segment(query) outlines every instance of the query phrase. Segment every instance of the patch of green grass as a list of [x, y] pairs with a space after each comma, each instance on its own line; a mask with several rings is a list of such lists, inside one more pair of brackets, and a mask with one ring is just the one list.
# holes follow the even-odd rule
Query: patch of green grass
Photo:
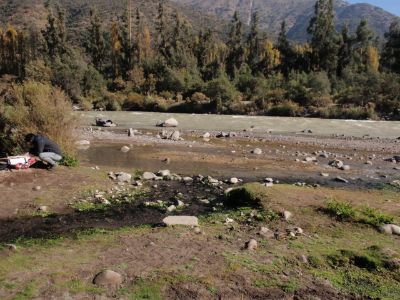
[[68, 154], [64, 155], [62, 160], [60, 161], [60, 165], [68, 167], [78, 167], [79, 165], [79, 160], [76, 158], [70, 155], [66, 155]]
[[159, 282], [145, 281], [147, 280], [140, 279], [139, 281], [135, 282], [134, 289], [128, 296], [129, 299], [134, 300], [161, 300], [163, 299], [161, 293], [162, 284]]
[[394, 221], [394, 217], [390, 215], [384, 213], [374, 208], [367, 207], [361, 208], [356, 208], [352, 206], [350, 202], [339, 202], [335, 200], [329, 200], [326, 204], [325, 210], [327, 213], [341, 221], [347, 221], [360, 223], [370, 225], [376, 227], [386, 224], [390, 224]]
[[393, 222], [394, 221], [394, 217], [387, 214], [383, 213], [378, 210], [368, 207], [366, 207], [360, 211], [361, 215], [359, 218], [359, 222], [371, 225], [377, 227], [385, 224], [389, 224]]
[[296, 291], [299, 287], [299, 283], [297, 279], [294, 279], [292, 278], [288, 281], [277, 285], [285, 292], [291, 294], [295, 293]]
[[109, 205], [105, 204], [99, 204], [91, 202], [75, 202], [70, 205], [70, 207], [79, 212], [87, 212], [106, 211], [109, 207]]
[[17, 293], [17, 295], [12, 299], [15, 300], [25, 300], [32, 299], [34, 296], [37, 289], [37, 286], [35, 282], [33, 281], [26, 286], [25, 286], [23, 290]]
[[86, 293], [99, 295], [103, 293], [105, 293], [105, 289], [103, 288], [98, 287], [90, 283], [83, 282], [83, 281], [78, 279], [74, 279], [67, 282], [66, 282], [65, 286], [69, 291], [72, 294]]
[[45, 238], [20, 238], [14, 241], [17, 247], [26, 248], [39, 247], [43, 248], [47, 248], [59, 245], [64, 241], [64, 238], [58, 235], [50, 235]]
[[356, 211], [355, 210], [349, 202], [339, 202], [335, 200], [329, 200], [326, 204], [326, 210], [329, 214], [342, 221], [345, 220], [350, 220], [354, 219], [356, 215]]
[[3, 279], [0, 279], [0, 289], [14, 290], [18, 285], [14, 283], [9, 282]]

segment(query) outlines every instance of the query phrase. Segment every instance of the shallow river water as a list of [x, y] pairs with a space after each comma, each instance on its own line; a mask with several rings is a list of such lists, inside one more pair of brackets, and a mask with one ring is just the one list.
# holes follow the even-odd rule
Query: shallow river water
[[350, 136], [361, 137], [367, 135], [372, 137], [391, 138], [395, 138], [400, 137], [400, 122], [375, 121], [333, 120], [309, 118], [274, 117], [258, 116], [206, 115], [208, 114], [178, 114], [146, 112], [79, 112], [82, 124], [88, 126], [93, 124], [97, 116], [113, 120], [119, 126], [123, 128], [135, 128], [148, 129], [155, 128], [156, 121], [163, 121], [170, 117], [175, 117], [179, 122], [179, 128], [182, 130], [188, 130], [241, 131], [254, 126], [253, 131], [261, 133], [271, 131], [272, 133], [287, 134], [300, 133], [304, 130], [312, 130], [313, 134], [320, 135], [344, 134], [346, 136]]

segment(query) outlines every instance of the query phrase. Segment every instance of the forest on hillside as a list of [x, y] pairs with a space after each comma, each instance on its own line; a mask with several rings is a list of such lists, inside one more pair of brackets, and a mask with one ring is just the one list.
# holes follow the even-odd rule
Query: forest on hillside
[[59, 88], [72, 103], [84, 110], [132, 110], [287, 116], [305, 116], [327, 118], [379, 119], [400, 120], [400, 24], [395, 22], [391, 26], [382, 43], [376, 38], [365, 20], [361, 21], [355, 32], [351, 32], [345, 23], [338, 33], [334, 23], [333, 0], [316, 0], [314, 16], [308, 25], [309, 42], [300, 44], [291, 42], [287, 37], [286, 23], [282, 22], [279, 37], [275, 41], [260, 29], [256, 12], [248, 31], [242, 23], [239, 14], [235, 13], [231, 21], [229, 34], [224, 40], [220, 39], [213, 28], [195, 30], [189, 21], [176, 12], [172, 14], [166, 12], [163, 1], [159, 2], [154, 23], [150, 24], [139, 9], [126, 8], [126, 12], [110, 24], [103, 21], [94, 6], [90, 12], [86, 28], [78, 28], [84, 38], [75, 39], [67, 32], [65, 11], [55, 5], [47, 5], [47, 23], [42, 31], [32, 27], [25, 30], [15, 28], [11, 23], [0, 31], [0, 74], [3, 79], [0, 106], [0, 127], [5, 127], [7, 107], [14, 106], [15, 98], [10, 91], [17, 85], [19, 89], [38, 83], [37, 87], [49, 86]]

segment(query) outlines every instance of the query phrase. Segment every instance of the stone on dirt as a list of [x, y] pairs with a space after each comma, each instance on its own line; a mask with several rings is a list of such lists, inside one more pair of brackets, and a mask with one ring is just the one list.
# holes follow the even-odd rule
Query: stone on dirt
[[119, 182], [130, 182], [132, 178], [132, 175], [124, 172], [120, 172], [115, 174], [116, 176], [116, 180]]
[[38, 207], [38, 211], [43, 212], [48, 212], [49, 208], [48, 210], [48, 206], [43, 205]]
[[340, 169], [344, 171], [348, 171], [352, 168], [348, 165], [343, 165]]
[[80, 141], [76, 141], [75, 144], [75, 145], [80, 146], [86, 146], [90, 145], [90, 141], [86, 140], [78, 140]]
[[252, 239], [246, 243], [246, 249], [251, 251], [256, 250], [258, 246], [258, 242], [254, 239]]
[[163, 219], [163, 223], [168, 226], [178, 225], [189, 226], [197, 227], [198, 225], [198, 218], [193, 216], [170, 216]]
[[260, 235], [265, 238], [274, 238], [274, 232], [269, 229], [270, 228], [265, 227], [261, 227], [259, 232], [259, 236]]
[[235, 177], [231, 178], [230, 177], [229, 183], [231, 184], [235, 184], [239, 183], [239, 179]]
[[115, 288], [120, 286], [121, 285], [123, 280], [122, 276], [118, 273], [111, 270], [104, 270], [96, 275], [93, 280], [93, 283], [99, 286], [108, 287], [113, 287]]
[[346, 179], [339, 176], [335, 178], [335, 181], [343, 183], [347, 183], [350, 182]]
[[261, 155], [262, 154], [262, 150], [259, 148], [257, 148], [253, 150], [252, 153], [256, 155]]
[[284, 219], [287, 221], [291, 219], [293, 215], [290, 211], [284, 211], [283, 214]]
[[343, 161], [339, 160], [334, 160], [330, 162], [329, 165], [336, 168], [341, 169], [344, 165]]
[[170, 170], [161, 170], [157, 172], [157, 175], [163, 177], [169, 176], [171, 175]]
[[36, 186], [32, 189], [35, 191], [40, 191], [41, 190], [41, 186]]
[[392, 224], [387, 224], [380, 227], [380, 231], [383, 233], [391, 235], [400, 235], [400, 226]]
[[328, 173], [321, 173], [320, 175], [323, 177], [328, 177], [331, 175]]
[[209, 139], [211, 136], [212, 135], [208, 132], [204, 133], [202, 137], [205, 139]]
[[17, 246], [13, 244], [6, 244], [7, 249], [12, 252], [18, 251], [17, 250]]
[[168, 207], [167, 210], [168, 212], [172, 212], [176, 210], [177, 209], [175, 205], [172, 205]]

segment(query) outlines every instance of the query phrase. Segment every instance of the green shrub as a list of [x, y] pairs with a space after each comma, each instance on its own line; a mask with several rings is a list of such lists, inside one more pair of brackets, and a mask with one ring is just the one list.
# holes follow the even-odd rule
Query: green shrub
[[60, 165], [68, 167], [77, 167], [79, 166], [79, 162], [77, 158], [72, 156], [68, 154], [65, 154], [60, 162]]
[[122, 106], [123, 110], [129, 110], [127, 111], [138, 110], [143, 110], [145, 105], [145, 98], [144, 96], [137, 93], [129, 93], [126, 100], [124, 102]]
[[340, 202], [333, 200], [327, 202], [326, 207], [327, 212], [333, 216], [340, 220], [350, 220], [354, 219], [356, 215], [356, 211], [355, 210], [349, 202]]
[[394, 217], [381, 212], [373, 208], [367, 207], [365, 207], [361, 212], [362, 215], [360, 217], [360, 222], [374, 226], [378, 227], [382, 225], [387, 224], [393, 223], [394, 219]]
[[271, 107], [268, 111], [267, 114], [273, 116], [284, 116], [293, 117], [300, 116], [303, 112], [304, 110], [298, 104], [291, 101], [286, 101], [284, 102]]

